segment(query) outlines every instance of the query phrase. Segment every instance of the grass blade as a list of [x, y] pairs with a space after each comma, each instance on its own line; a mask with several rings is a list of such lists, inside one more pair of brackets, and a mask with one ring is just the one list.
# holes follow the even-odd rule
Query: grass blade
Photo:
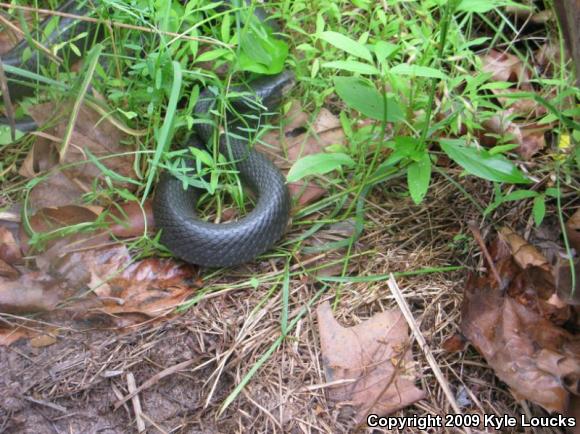
[[162, 155], [167, 149], [173, 134], [173, 122], [177, 108], [177, 104], [181, 93], [182, 79], [182, 73], [180, 64], [173, 60], [173, 81], [164, 121], [159, 133], [157, 146], [156, 147], [155, 152], [148, 175], [146, 186], [143, 194], [141, 203], [143, 204], [147, 197], [151, 189], [152, 184], [156, 174], [156, 170]]
[[81, 86], [80, 90], [74, 103], [72, 111], [59, 153], [60, 162], [64, 161], [64, 158], [68, 149], [78, 114], [82, 103], [94, 74], [96, 66], [103, 48], [102, 44], [96, 44], [87, 55], [87, 65], [86, 73]]

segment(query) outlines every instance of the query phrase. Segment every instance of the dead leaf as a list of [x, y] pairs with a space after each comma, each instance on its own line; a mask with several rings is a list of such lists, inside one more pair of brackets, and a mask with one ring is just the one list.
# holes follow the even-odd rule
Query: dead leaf
[[[500, 379], [508, 384], [517, 398], [530, 400], [542, 406], [548, 411], [563, 412], [567, 406], [569, 394], [563, 385], [563, 380], [567, 376], [580, 374], [580, 361], [578, 353], [570, 353], [566, 348], [578, 340], [561, 328], [556, 326], [532, 310], [509, 297], [503, 292], [489, 285], [488, 278], [478, 278], [472, 277], [466, 286], [461, 327], [463, 333], [486, 360]], [[561, 369], [554, 370], [554, 353], [559, 361]]]
[[2, 32], [0, 32], [0, 56], [8, 52], [18, 43], [19, 39], [16, 35], [6, 27], [3, 26]]
[[17, 269], [13, 267], [2, 259], [0, 259], [0, 277], [5, 277], [9, 279], [16, 279], [20, 274]]
[[558, 65], [560, 62], [560, 47], [554, 44], [546, 43], [541, 46], [536, 52], [534, 58], [538, 69], [543, 75], [548, 77], [552, 77], [554, 72], [554, 65]]
[[568, 259], [559, 258], [554, 268], [555, 284], [559, 296], [567, 303], [578, 306], [580, 303], [580, 259], [577, 258], [574, 262], [574, 270], [576, 278], [575, 281], [575, 286], [572, 285], [572, 275], [570, 263]]
[[521, 127], [521, 140], [518, 144], [520, 145], [516, 150], [521, 156], [523, 159], [528, 160], [533, 156], [546, 147], [545, 134], [551, 127], [549, 126], [535, 126], [531, 125], [526, 127]]
[[138, 201], [127, 202], [113, 206], [105, 221], [110, 231], [114, 236], [124, 238], [142, 236], [147, 228], [148, 233], [154, 230], [154, 223], [152, 205], [152, 200], [148, 199], [142, 207]]
[[116, 187], [134, 190], [136, 186], [128, 181], [136, 176], [133, 167], [134, 156], [124, 143], [127, 139], [126, 135], [105, 118], [86, 106], [81, 106], [67, 152], [60, 161], [65, 167], [58, 166], [58, 151], [67, 127], [71, 107], [65, 104], [56, 108], [51, 102], [28, 108], [37, 125], [54, 125], [37, 134], [36, 143], [21, 169], [21, 174], [32, 177], [52, 168], [53, 173], [45, 180], [34, 187], [31, 193], [30, 204], [33, 210], [51, 206], [60, 206], [77, 203], [82, 194], [91, 190], [95, 180], [103, 180], [107, 174], [103, 174], [101, 168], [92, 162], [91, 158], [98, 160], [100, 165], [115, 174], [108, 178]]
[[518, 57], [506, 52], [501, 52], [493, 49], [481, 57], [482, 63], [482, 71], [490, 73], [495, 81], [503, 81], [517, 83], [529, 89], [529, 82], [532, 75], [529, 69]]
[[[299, 102], [294, 101], [289, 112], [284, 118], [286, 123], [282, 135], [278, 132], [268, 133], [262, 141], [272, 146], [258, 145], [257, 148], [271, 157], [279, 168], [285, 173], [297, 159], [309, 155], [322, 152], [328, 145], [346, 145], [345, 137], [341, 127], [339, 119], [323, 107], [310, 126], [308, 122], [309, 117], [303, 110]], [[302, 207], [317, 200], [325, 194], [327, 190], [314, 181], [299, 181], [288, 185], [292, 197], [297, 201], [298, 206]]]
[[566, 223], [565, 227], [566, 229], [566, 234], [568, 238], [570, 244], [576, 251], [579, 256], [580, 254], [580, 209], [578, 209], [569, 219]]
[[[47, 233], [62, 228], [95, 221], [100, 211], [99, 207], [93, 207], [70, 205], [65, 206], [50, 208], [42, 208], [35, 214], [30, 217], [29, 222], [31, 228], [34, 232], [41, 233]], [[22, 225], [20, 231], [20, 239], [22, 242], [22, 250], [28, 255], [30, 246], [28, 244], [29, 236]], [[55, 243], [62, 242], [62, 237], [55, 237], [43, 247], [48, 248]], [[83, 235], [85, 239], [89, 235]]]
[[[494, 116], [486, 120], [482, 123], [486, 132], [498, 136], [511, 138], [510, 143], [519, 145], [516, 151], [525, 159], [529, 159], [538, 152], [545, 148], [545, 139], [544, 134], [552, 127], [549, 125], [532, 125], [523, 126], [511, 120], [512, 114], [512, 110], [507, 110], [499, 115]], [[483, 146], [494, 146], [498, 142], [497, 138], [486, 135], [479, 138]]]
[[463, 335], [456, 333], [456, 334], [447, 339], [442, 343], [442, 347], [444, 351], [451, 353], [463, 351], [465, 349], [467, 341]]
[[70, 205], [82, 205], [82, 196], [89, 191], [84, 186], [78, 184], [73, 180], [69, 179], [61, 170], [56, 170], [51, 173], [42, 181], [33, 187], [29, 194], [29, 212], [33, 213], [44, 208], [64, 207]]
[[29, 333], [25, 329], [21, 328], [0, 328], [0, 346], [9, 346], [21, 339], [29, 336]]
[[32, 338], [30, 341], [30, 345], [35, 348], [41, 348], [46, 347], [52, 345], [57, 342], [57, 338], [55, 336], [47, 334], [42, 334]]
[[424, 398], [424, 392], [415, 386], [416, 374], [409, 346], [408, 327], [401, 312], [394, 310], [382, 312], [354, 327], [344, 328], [334, 319], [329, 302], [323, 302], [317, 310], [323, 364], [327, 382], [353, 380], [344, 384], [333, 386], [327, 389], [329, 400], [348, 403], [355, 409], [357, 422], [362, 421], [370, 412], [384, 416], [392, 413]]
[[60, 298], [58, 292], [51, 289], [49, 279], [34, 272], [22, 275], [18, 280], [6, 281], [8, 280], [0, 280], [0, 312], [11, 313], [23, 313], [47, 311], [54, 309]]
[[1, 260], [8, 264], [16, 264], [22, 261], [22, 253], [20, 247], [17, 242], [14, 235], [10, 230], [3, 226], [0, 226], [0, 260]]
[[538, 267], [550, 273], [551, 268], [548, 262], [541, 252], [509, 228], [502, 228], [499, 233], [502, 239], [506, 242], [510, 249], [514, 259], [522, 269], [527, 269], [533, 267]]
[[[172, 311], [197, 289], [194, 279], [194, 274], [192, 266], [172, 260], [152, 258], [143, 260], [128, 266], [118, 275], [113, 275], [108, 281], [103, 279], [104, 273], [97, 274], [99, 270], [93, 270], [93, 284], [102, 279], [102, 284], [95, 287], [95, 293], [103, 304], [102, 311], [112, 314], [127, 313], [136, 313], [143, 314], [149, 317], [158, 317], [166, 315]], [[111, 269], [106, 270], [110, 273]]]
[[502, 282], [501, 289], [490, 271], [483, 277], [471, 276], [467, 282], [462, 310], [463, 316], [461, 326], [462, 332], [483, 356], [499, 378], [510, 386], [515, 398], [531, 400], [548, 410], [561, 412], [566, 409], [570, 393], [577, 393], [580, 382], [580, 339], [562, 327], [575, 319], [569, 304], [575, 304], [568, 295], [562, 296], [562, 290], [555, 291], [558, 284], [558, 267], [554, 269], [539, 250], [509, 228], [503, 228], [489, 250]]

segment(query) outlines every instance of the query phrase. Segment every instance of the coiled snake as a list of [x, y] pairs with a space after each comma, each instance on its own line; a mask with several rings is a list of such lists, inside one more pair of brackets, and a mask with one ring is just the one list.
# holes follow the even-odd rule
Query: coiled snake
[[[163, 173], [157, 186], [154, 201], [154, 215], [156, 227], [161, 229], [161, 242], [176, 256], [188, 262], [208, 267], [230, 266], [251, 261], [258, 255], [268, 250], [280, 239], [288, 224], [291, 202], [284, 177], [272, 163], [262, 154], [250, 147], [248, 134], [238, 122], [228, 127], [236, 134], [221, 133], [219, 139], [220, 152], [235, 162], [241, 180], [257, 197], [255, 208], [247, 215], [238, 221], [224, 224], [213, 224], [200, 219], [195, 210], [196, 199], [199, 192], [192, 188], [184, 189], [181, 182], [168, 173]], [[278, 75], [262, 77], [243, 87], [238, 87], [233, 91], [247, 91], [254, 95], [254, 104], [237, 103], [237, 108], [242, 111], [250, 106], [251, 115], [259, 116], [260, 112], [255, 109], [257, 101], [268, 111], [275, 110], [283, 95], [294, 82], [294, 75], [286, 70]], [[24, 61], [24, 52], [29, 46], [25, 39], [2, 57], [3, 64], [35, 72], [49, 60], [33, 47], [34, 55]], [[61, 17], [58, 27], [41, 42], [48, 47], [69, 40], [79, 32], [90, 32], [94, 24]], [[23, 78], [8, 72], [10, 97], [16, 99], [32, 94], [33, 88]], [[197, 118], [207, 117], [210, 111], [216, 104], [216, 96], [207, 89], [201, 92], [194, 109]], [[208, 145], [214, 135], [213, 123], [197, 123], [196, 130], [198, 138], [191, 139], [199, 146], [199, 141]], [[69, 0], [60, 7], [59, 11], [77, 15], [87, 14], [89, 10], [85, 3]], [[34, 128], [35, 124], [26, 118], [18, 124], [19, 129], [26, 131]], [[256, 15], [262, 20], [268, 17], [260, 9]], [[84, 51], [88, 49], [88, 44], [77, 44], [77, 48]], [[48, 19], [41, 26], [46, 27]]]

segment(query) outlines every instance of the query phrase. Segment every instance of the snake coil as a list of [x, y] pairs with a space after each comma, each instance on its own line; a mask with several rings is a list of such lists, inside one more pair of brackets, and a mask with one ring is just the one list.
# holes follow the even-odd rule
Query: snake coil
[[[184, 189], [181, 182], [167, 173], [163, 173], [157, 186], [154, 201], [154, 217], [157, 228], [162, 229], [161, 242], [175, 255], [188, 262], [208, 267], [232, 266], [250, 261], [273, 246], [281, 237], [288, 224], [291, 202], [284, 177], [269, 159], [249, 146], [249, 138], [240, 125], [231, 125], [234, 135], [221, 134], [219, 141], [220, 152], [230, 157], [235, 163], [241, 179], [257, 196], [256, 206], [250, 213], [239, 221], [223, 224], [213, 224], [199, 219], [195, 211], [195, 203], [199, 192], [192, 188]], [[255, 102], [259, 102], [269, 111], [274, 110], [285, 92], [294, 82], [293, 74], [286, 71], [274, 76], [261, 78], [254, 81], [246, 88], [240, 87], [235, 91], [249, 91], [255, 95]], [[73, 39], [76, 34], [87, 32], [90, 37], [82, 44], [75, 42], [79, 51], [84, 52], [98, 38], [94, 23], [63, 17], [55, 30], [45, 37], [42, 44], [50, 49], [55, 45]], [[3, 64], [23, 70], [35, 72], [49, 63], [48, 57], [36, 49], [27, 60], [25, 54], [30, 45], [25, 39], [2, 57]], [[29, 81], [7, 70], [10, 96], [13, 100], [34, 94], [34, 90]], [[194, 110], [197, 117], [206, 117], [216, 103], [216, 97], [207, 89], [202, 91]], [[72, 15], [87, 15], [90, 11], [87, 1], [68, 0], [59, 7], [59, 11]], [[207, 145], [215, 133], [211, 123], [200, 123], [196, 126], [198, 138]], [[28, 117], [17, 125], [23, 131], [34, 129], [37, 125]], [[270, 17], [257, 7], [254, 14], [264, 22]], [[67, 51], [68, 61], [74, 58], [73, 49]], [[41, 29], [46, 29], [50, 19], [46, 19], [41, 25]], [[259, 116], [260, 112], [255, 110], [254, 115]], [[4, 118], [0, 123], [7, 123]]]

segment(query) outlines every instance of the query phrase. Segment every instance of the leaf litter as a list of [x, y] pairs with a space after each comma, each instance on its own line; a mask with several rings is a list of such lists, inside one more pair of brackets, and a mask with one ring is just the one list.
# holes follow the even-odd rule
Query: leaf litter
[[[490, 134], [481, 139], [489, 145], [495, 145], [497, 136], [510, 136], [513, 143], [518, 145], [515, 151], [519, 153], [524, 160], [529, 160], [536, 154], [546, 147], [545, 133], [552, 129], [552, 123], [540, 123], [541, 117], [547, 114], [547, 109], [532, 97], [522, 97], [516, 94], [523, 92], [533, 94], [537, 93], [532, 83], [534, 75], [528, 63], [513, 54], [492, 49], [485, 54], [481, 56], [482, 70], [490, 74], [493, 80], [512, 84], [507, 88], [496, 88], [491, 90], [504, 110], [483, 122], [484, 129]], [[534, 54], [533, 60], [545, 74], [549, 73], [547, 64], [557, 56], [556, 51], [547, 46], [542, 46]], [[511, 93], [515, 97], [508, 97]]]
[[[325, 148], [332, 145], [346, 145], [345, 136], [338, 118], [329, 111], [323, 107], [313, 121], [309, 123], [309, 116], [303, 109], [298, 101], [293, 101], [288, 112], [284, 117], [286, 123], [280, 133], [276, 131], [266, 134], [257, 148], [271, 157], [276, 165], [286, 174], [292, 164], [296, 162], [299, 158], [324, 152]], [[290, 192], [298, 207], [303, 207], [318, 200], [326, 194], [327, 190], [318, 181], [308, 180], [301, 180], [287, 184]]]
[[[50, 125], [37, 134], [36, 140], [20, 171], [23, 176], [36, 179], [28, 197], [28, 216], [16, 235], [0, 222], [0, 311], [13, 314], [43, 312], [47, 318], [56, 318], [66, 311], [78, 320], [101, 316], [121, 327], [161, 317], [170, 313], [200, 286], [194, 267], [172, 259], [149, 258], [145, 259], [134, 258], [127, 246], [115, 241], [110, 237], [137, 237], [143, 235], [148, 224], [152, 226], [150, 202], [142, 208], [132, 201], [119, 204], [85, 205], [83, 195], [105, 186], [105, 179], [118, 190], [135, 191], [134, 153], [124, 143], [128, 137], [114, 125], [86, 106], [81, 106], [67, 153], [58, 161], [58, 147], [66, 129], [66, 105], [57, 110], [51, 102], [28, 109], [39, 125]], [[33, 336], [29, 333], [20, 334], [17, 326], [2, 331], [2, 343], [11, 345], [18, 337]]]
[[132, 147], [125, 145], [129, 137], [108, 120], [86, 105], [81, 105], [66, 154], [59, 158], [59, 146], [67, 128], [69, 108], [66, 104], [58, 108], [52, 103], [45, 103], [28, 109], [37, 125], [49, 125], [37, 134], [34, 145], [24, 162], [20, 172], [24, 177], [35, 178], [41, 173], [47, 173], [48, 177], [35, 185], [29, 194], [29, 205], [32, 211], [47, 207], [55, 207], [73, 204], [81, 204], [83, 195], [102, 185], [106, 176], [113, 187], [134, 191], [138, 185], [132, 181], [137, 177], [133, 167], [135, 156]]
[[[490, 247], [491, 264], [487, 275], [480, 276], [472, 275], [466, 284], [462, 313], [461, 332], [485, 359], [498, 377], [508, 385], [516, 398], [529, 400], [541, 406], [548, 411], [567, 412], [571, 396], [578, 395], [578, 382], [580, 378], [580, 340], [569, 328], [575, 329], [576, 314], [574, 309], [561, 294], [570, 291], [570, 286], [559, 289], [554, 264], [550, 263], [543, 252], [509, 228], [502, 228], [497, 238]], [[501, 281], [497, 282], [491, 267], [496, 269]], [[552, 252], [551, 257], [557, 258], [559, 254]]]
[[357, 423], [361, 423], [368, 414], [388, 415], [416, 402], [424, 398], [426, 394], [415, 386], [418, 374], [411, 352], [408, 326], [401, 312], [397, 310], [384, 311], [355, 326], [348, 328], [341, 326], [334, 317], [329, 302], [324, 302], [317, 307], [317, 312], [323, 367], [328, 385], [327, 396], [329, 400], [353, 407]]

